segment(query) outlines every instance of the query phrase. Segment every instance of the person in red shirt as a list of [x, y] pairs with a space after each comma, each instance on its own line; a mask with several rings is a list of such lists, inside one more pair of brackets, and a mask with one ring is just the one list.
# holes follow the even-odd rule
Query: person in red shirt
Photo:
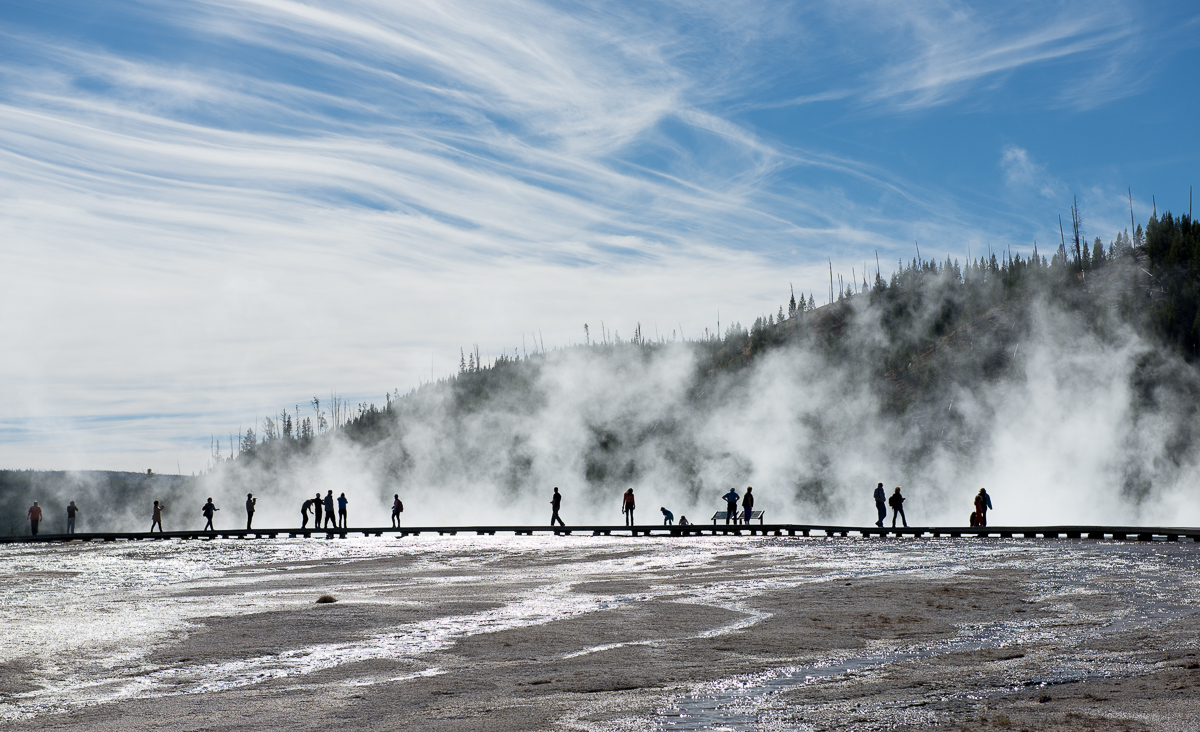
[[42, 516], [42, 510], [36, 500], [29, 510], [28, 515], [31, 525], [31, 534], [35, 536], [38, 534], [38, 526]]
[[630, 526], [634, 526], [634, 517], [635, 501], [633, 489], [629, 488], [623, 495], [622, 506], [622, 511], [625, 515], [626, 519], [626, 525]]

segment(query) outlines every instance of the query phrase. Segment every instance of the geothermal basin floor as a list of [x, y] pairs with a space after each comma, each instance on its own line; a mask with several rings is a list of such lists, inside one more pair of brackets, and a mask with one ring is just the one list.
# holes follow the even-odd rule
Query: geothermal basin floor
[[465, 536], [351, 537], [337, 542], [290, 539], [0, 545], [0, 729], [324, 730], [348, 724], [366, 730], [1200, 730], [1200, 551], [1191, 543], [983, 538], [979, 540], [745, 536], [729, 538], [574, 536]]

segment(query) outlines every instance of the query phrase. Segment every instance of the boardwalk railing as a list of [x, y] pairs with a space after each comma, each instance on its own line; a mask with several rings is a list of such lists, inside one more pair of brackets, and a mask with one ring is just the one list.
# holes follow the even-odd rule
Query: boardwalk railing
[[176, 539], [180, 540], [306, 538], [346, 538], [351, 535], [378, 536], [393, 534], [402, 537], [426, 534], [451, 535], [486, 535], [507, 534], [531, 536], [535, 534], [612, 536], [715, 537], [744, 536], [835, 537], [887, 537], [1072, 539], [1200, 542], [1200, 528], [1080, 526], [984, 527], [912, 527], [892, 528], [789, 524], [691, 525], [684, 526], [641, 525], [635, 526], [592, 525], [557, 527], [544, 526], [451, 526], [377, 527], [319, 529], [307, 528], [234, 529], [209, 531], [131, 532], [103, 532], [0, 537], [0, 543], [21, 543], [102, 542]]

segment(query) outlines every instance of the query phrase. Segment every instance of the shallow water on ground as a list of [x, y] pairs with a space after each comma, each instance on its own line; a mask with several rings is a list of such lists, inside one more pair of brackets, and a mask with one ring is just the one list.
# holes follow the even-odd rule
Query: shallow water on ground
[[[1161, 622], [1197, 610], [1189, 601], [1200, 587], [1200, 552], [1188, 545], [1020, 540], [906, 540], [770, 538], [651, 538], [563, 536], [559, 537], [439, 537], [261, 540], [166, 541], [91, 545], [7, 545], [0, 550], [0, 661], [31, 687], [0, 695], [0, 721], [14, 720], [127, 698], [214, 691], [306, 674], [375, 658], [422, 660], [469, 636], [550, 622], [648, 599], [701, 603], [745, 613], [734, 622], [699, 633], [710, 638], [752, 626], [768, 615], [746, 605], [748, 597], [805, 583], [886, 575], [936, 579], [969, 570], [1026, 569], [1031, 573], [1030, 600], [1049, 600], [1071, 612], [1072, 599], [1101, 591], [1129, 597], [1122, 609], [1088, 624], [1114, 630]], [[359, 640], [315, 645], [236, 661], [166, 666], [152, 662], [152, 651], [192, 630], [195, 619], [295, 609], [314, 602], [312, 590], [260, 586], [264, 578], [278, 578], [299, 564], [316, 573], [388, 557], [408, 564], [409, 581], [435, 587], [480, 580], [511, 588], [500, 607], [400, 624]], [[936, 643], [890, 648], [696, 686], [661, 712], [661, 729], [783, 729], [768, 710], [773, 699], [790, 688], [930, 655], [1009, 644], [1047, 634], [1079, 633], [1033, 617], [959, 629], [958, 637]], [[625, 594], [577, 590], [576, 585], [607, 578], [661, 577], [666, 574], [697, 577], [682, 588], [665, 583]], [[352, 592], [358, 602], [389, 602], [387, 584], [373, 585], [371, 575], [354, 578], [330, 573], [329, 592]], [[703, 579], [726, 558], [748, 554], [767, 568], [746, 579]], [[1030, 683], [1052, 683], [1095, 670], [1061, 667]], [[439, 674], [435, 665], [402, 677], [358, 679], [364, 684]], [[569, 652], [564, 658], [587, 656], [627, 643], [615, 643]], [[555, 552], [571, 558], [569, 567], [538, 561]]]

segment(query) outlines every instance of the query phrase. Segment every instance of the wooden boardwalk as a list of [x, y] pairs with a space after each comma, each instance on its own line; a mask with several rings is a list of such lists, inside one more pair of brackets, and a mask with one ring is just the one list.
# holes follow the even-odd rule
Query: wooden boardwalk
[[135, 532], [107, 532], [2, 536], [0, 543], [104, 542], [177, 539], [181, 540], [307, 538], [345, 538], [358, 535], [379, 537], [389, 533], [401, 537], [427, 535], [502, 535], [531, 536], [536, 534], [609, 536], [714, 537], [749, 536], [832, 537], [858, 537], [1075, 539], [1148, 541], [1181, 541], [1200, 542], [1200, 528], [1083, 526], [981, 527], [921, 527], [891, 528], [789, 524], [693, 525], [684, 526], [639, 525], [633, 526], [596, 525], [557, 527], [544, 526], [432, 526], [316, 529], [278, 528], [245, 530], [235, 529], [209, 531]]

